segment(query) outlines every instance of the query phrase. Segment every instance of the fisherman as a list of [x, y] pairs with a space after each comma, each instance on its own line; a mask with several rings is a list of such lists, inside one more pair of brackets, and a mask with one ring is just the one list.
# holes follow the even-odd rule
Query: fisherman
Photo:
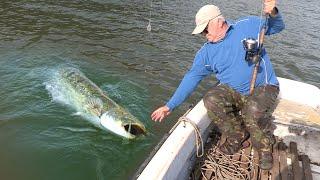
[[[192, 34], [201, 34], [206, 37], [207, 41], [196, 54], [192, 67], [185, 75], [176, 91], [169, 101], [163, 106], [155, 110], [151, 115], [152, 120], [161, 122], [166, 117], [192, 93], [203, 78], [211, 74], [215, 74], [220, 83], [219, 85], [211, 88], [204, 96], [204, 104], [208, 112], [208, 115], [220, 129], [221, 133], [226, 135], [226, 141], [218, 148], [223, 152], [227, 154], [233, 154], [237, 152], [242, 148], [242, 144], [251, 136], [252, 145], [258, 151], [260, 169], [271, 170], [273, 162], [271, 149], [275, 141], [271, 126], [271, 115], [275, 107], [276, 101], [279, 91], [279, 83], [269, 58], [264, 47], [259, 58], [261, 62], [255, 83], [255, 88], [252, 94], [249, 94], [250, 84], [255, 63], [246, 60], [247, 53], [244, 47], [244, 40], [252, 38], [257, 39], [265, 21], [260, 17], [251, 16], [243, 18], [234, 23], [225, 20], [218, 7], [214, 5], [204, 5], [197, 13], [195, 17], [196, 26]], [[270, 35], [278, 33], [284, 29], [284, 23], [276, 5], [276, 0], [264, 0], [264, 5], [263, 10], [267, 17], [265, 35]]]

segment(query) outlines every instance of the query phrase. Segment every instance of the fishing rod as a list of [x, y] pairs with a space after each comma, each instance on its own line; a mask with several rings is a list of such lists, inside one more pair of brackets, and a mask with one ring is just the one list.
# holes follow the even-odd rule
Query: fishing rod
[[257, 52], [252, 58], [252, 62], [255, 63], [255, 67], [254, 67], [250, 84], [250, 92], [249, 90], [250, 95], [252, 95], [255, 87], [255, 84], [260, 64], [260, 61], [262, 57], [263, 43], [267, 26], [269, 14], [266, 14], [265, 17], [265, 22], [260, 32], [258, 42], [258, 47]]
[[[252, 95], [254, 90], [256, 80], [258, 71], [259, 70], [260, 62], [262, 54], [263, 47], [263, 43], [267, 26], [269, 14], [265, 14], [265, 21], [262, 27], [258, 36], [258, 40], [254, 39], [255, 38], [250, 38], [242, 40], [243, 45], [246, 52], [245, 56], [245, 60], [249, 62], [251, 62], [255, 64], [252, 75], [250, 85], [250, 92], [249, 90], [250, 95]], [[259, 21], [262, 21], [262, 13], [261, 16], [261, 20]]]

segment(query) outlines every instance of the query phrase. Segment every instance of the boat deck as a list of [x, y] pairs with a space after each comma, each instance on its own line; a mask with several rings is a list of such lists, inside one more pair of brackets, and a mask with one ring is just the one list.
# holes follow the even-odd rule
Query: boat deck
[[273, 111], [273, 115], [275, 118], [274, 122], [284, 124], [288, 124], [293, 125], [293, 124], [302, 126], [306, 126], [309, 128], [320, 129], [320, 107], [316, 108], [312, 108], [312, 107], [297, 103], [289, 100], [288, 100], [283, 99], [279, 100], [276, 108], [274, 112]]
[[[319, 174], [312, 173], [310, 160], [307, 155], [298, 155], [297, 144], [291, 141], [289, 147], [281, 141], [277, 141], [273, 148], [273, 154], [274, 162], [273, 167], [270, 171], [265, 170], [261, 170], [258, 165], [258, 156], [256, 151], [251, 146], [234, 155], [230, 156], [222, 155], [224, 158], [228, 158], [228, 164], [217, 159], [219, 159], [221, 155], [215, 156], [222, 152], [217, 152], [218, 149], [214, 146], [210, 149], [207, 150], [206, 157], [199, 161], [196, 166], [198, 169], [194, 171], [192, 179], [200, 179], [204, 180], [211, 179], [241, 179], [264, 180], [286, 180], [290, 179], [295, 180], [300, 180], [304, 179], [307, 180], [318, 179], [320, 178]], [[208, 157], [210, 153], [215, 153], [214, 157]], [[237, 168], [234, 163], [238, 163], [239, 165]], [[198, 171], [200, 166], [201, 173]], [[238, 169], [238, 173], [234, 172]], [[233, 165], [235, 168], [231, 169]], [[320, 166], [314, 165], [312, 165], [318, 167]]]

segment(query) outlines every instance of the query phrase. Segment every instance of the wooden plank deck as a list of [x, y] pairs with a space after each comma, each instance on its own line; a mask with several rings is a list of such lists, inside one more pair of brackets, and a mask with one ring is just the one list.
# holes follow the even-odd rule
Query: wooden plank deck
[[[250, 172], [250, 176], [243, 179], [262, 180], [312, 180], [312, 175], [310, 165], [310, 160], [307, 155], [298, 155], [297, 146], [296, 142], [291, 142], [288, 148], [282, 141], [277, 141], [273, 148], [273, 154], [274, 162], [273, 167], [270, 171], [265, 170], [261, 170], [258, 166], [258, 153], [253, 149], [251, 145], [237, 154], [231, 157], [231, 161], [242, 161], [240, 162], [248, 161], [248, 156], [251, 162], [250, 165], [243, 163], [240, 167]], [[218, 174], [221, 172], [216, 172], [212, 169], [210, 170], [205, 170], [202, 174], [206, 176], [204, 176], [193, 178], [191, 179], [216, 179], [214, 174]], [[208, 169], [209, 167], [203, 168]]]

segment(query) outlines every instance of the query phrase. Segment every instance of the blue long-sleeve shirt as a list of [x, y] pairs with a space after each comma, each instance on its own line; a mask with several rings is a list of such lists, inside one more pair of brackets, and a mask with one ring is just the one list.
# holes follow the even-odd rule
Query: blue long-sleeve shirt
[[[238, 20], [235, 24], [230, 24], [225, 37], [220, 41], [215, 43], [211, 42], [206, 42], [200, 50], [196, 54], [192, 67], [185, 75], [176, 91], [166, 105], [171, 111], [182, 103], [194, 90], [203, 78], [210, 74], [216, 74], [216, 78], [223, 84], [226, 84], [238, 92], [244, 95], [248, 95], [249, 93], [251, 77], [255, 64], [249, 62], [245, 60], [245, 51], [243, 45], [242, 40], [246, 38], [253, 38], [258, 39], [258, 35], [264, 22], [258, 17], [251, 16]], [[278, 81], [269, 58], [264, 48], [263, 50], [259, 70], [256, 81], [255, 87], [261, 86], [266, 84], [279, 85]], [[275, 17], [270, 17], [267, 24], [267, 29], [265, 34], [269, 35], [277, 33], [284, 29], [284, 23], [279, 12]]]

